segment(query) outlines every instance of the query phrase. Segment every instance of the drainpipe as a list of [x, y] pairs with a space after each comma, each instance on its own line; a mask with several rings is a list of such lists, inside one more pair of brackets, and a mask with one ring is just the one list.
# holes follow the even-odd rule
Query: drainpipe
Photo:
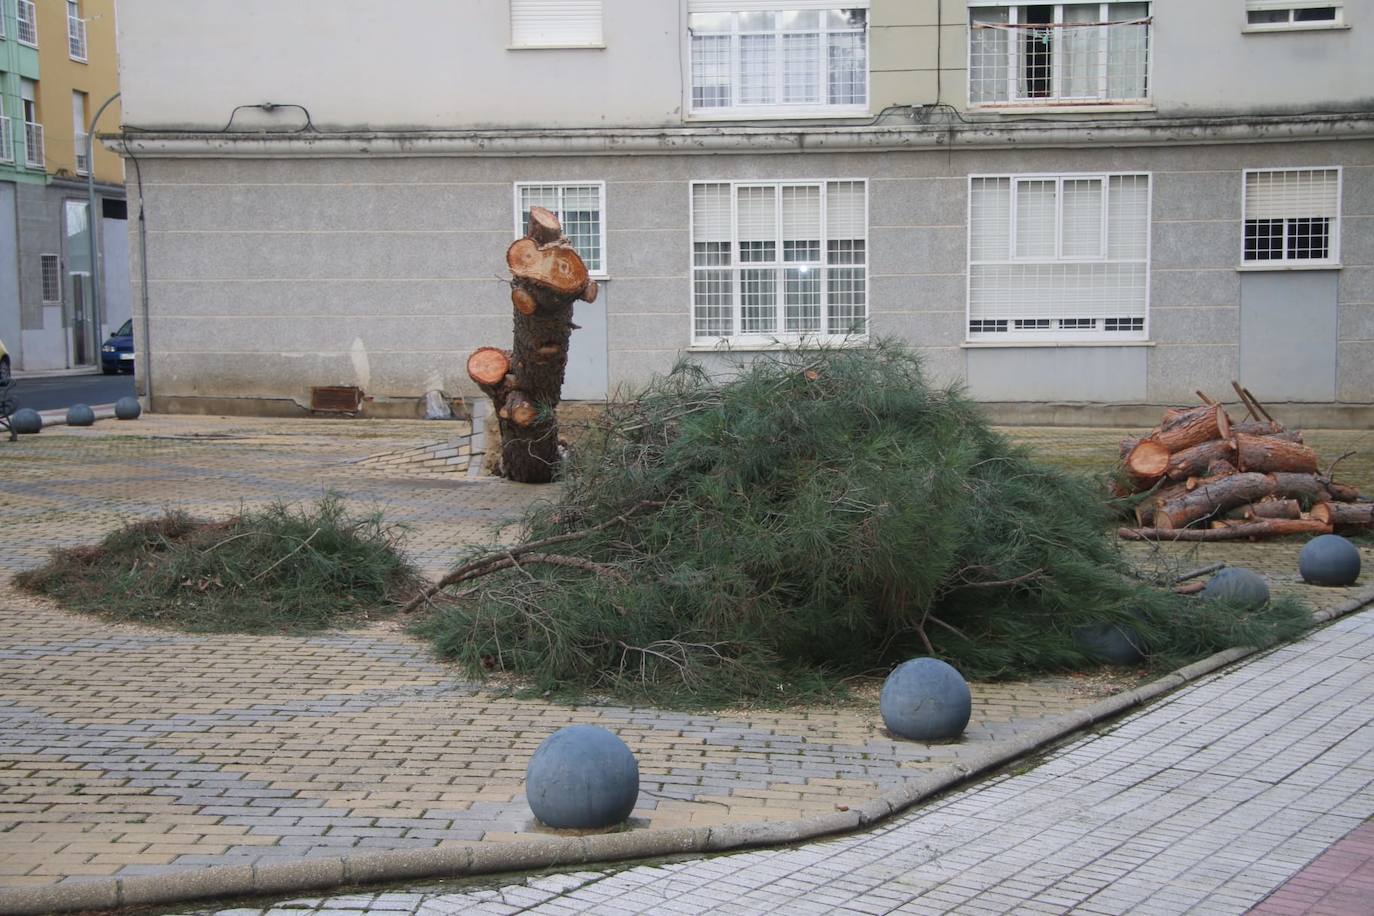
[[91, 283], [95, 357], [98, 363], [101, 358], [100, 353], [101, 340], [100, 327], [104, 316], [102, 290], [103, 268], [99, 258], [99, 246], [97, 242], [97, 229], [99, 225], [95, 211], [94, 168], [93, 149], [97, 123], [106, 108], [122, 94], [117, 91], [102, 104], [93, 117], [88, 130], [85, 146], [87, 170], [88, 235], [90, 255]]

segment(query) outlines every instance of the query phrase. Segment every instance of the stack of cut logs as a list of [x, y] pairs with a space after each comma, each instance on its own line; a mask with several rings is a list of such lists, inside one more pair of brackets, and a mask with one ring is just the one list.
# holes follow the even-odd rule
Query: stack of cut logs
[[1167, 409], [1161, 424], [1146, 437], [1121, 442], [1121, 468], [1112, 494], [1118, 498], [1145, 493], [1133, 510], [1139, 527], [1119, 529], [1123, 539], [1213, 541], [1374, 529], [1374, 503], [1362, 499], [1357, 490], [1319, 472], [1317, 453], [1304, 444], [1301, 432], [1285, 430], [1237, 385], [1246, 407], [1256, 419], [1233, 424], [1221, 405], [1206, 398], [1200, 407]]

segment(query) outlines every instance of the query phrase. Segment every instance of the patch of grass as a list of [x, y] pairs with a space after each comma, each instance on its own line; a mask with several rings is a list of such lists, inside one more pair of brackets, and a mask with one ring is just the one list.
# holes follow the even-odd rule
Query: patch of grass
[[176, 510], [152, 520], [131, 523], [105, 537], [98, 545], [57, 551], [47, 565], [16, 577], [19, 586], [53, 598], [69, 608], [114, 620], [164, 626], [193, 632], [300, 633], [359, 623], [392, 613], [418, 586], [419, 575], [397, 550], [400, 529], [385, 523], [379, 513], [351, 516], [338, 495], [329, 493], [312, 506], [296, 509], [280, 504], [241, 513], [226, 521], [203, 521]]
[[627, 402], [608, 405], [604, 423], [573, 452], [558, 502], [534, 509], [522, 533], [525, 543], [556, 538], [557, 564], [528, 552], [518, 566], [465, 583], [465, 599], [437, 610], [418, 629], [473, 672], [508, 671], [527, 676], [540, 690], [610, 692], [625, 700], [689, 706], [803, 702], [835, 690], [844, 677], [885, 671], [896, 662], [920, 653], [945, 658], [971, 678], [1003, 678], [1095, 666], [1073, 639], [1076, 626], [1106, 622], [1130, 625], [1168, 665], [1235, 644], [1269, 644], [1301, 629], [1307, 619], [1301, 608], [1282, 602], [1254, 614], [1178, 596], [1134, 579], [1116, 547], [1096, 482], [1043, 465], [990, 427], [960, 389], [931, 386], [911, 350], [887, 343], [874, 348], [776, 352], [760, 356], [722, 380], [687, 362]]

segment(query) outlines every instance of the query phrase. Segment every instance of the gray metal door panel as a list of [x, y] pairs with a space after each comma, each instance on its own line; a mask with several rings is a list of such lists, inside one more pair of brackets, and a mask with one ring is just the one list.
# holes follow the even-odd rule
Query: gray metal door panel
[[575, 302], [573, 321], [580, 327], [572, 333], [569, 347], [569, 358], [561, 397], [566, 400], [605, 400], [608, 392], [607, 319], [608, 283], [602, 283], [596, 303], [589, 304], [581, 301]]
[[1240, 381], [1263, 401], [1330, 402], [1335, 400], [1338, 323], [1338, 273], [1334, 271], [1300, 271], [1246, 272], [1241, 279]]

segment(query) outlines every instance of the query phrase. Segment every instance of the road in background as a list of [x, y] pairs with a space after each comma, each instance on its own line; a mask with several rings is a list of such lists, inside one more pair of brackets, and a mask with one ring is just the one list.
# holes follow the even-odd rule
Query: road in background
[[112, 403], [121, 397], [135, 395], [134, 375], [130, 374], [107, 376], [100, 374], [57, 376], [29, 378], [15, 377], [13, 391], [17, 409], [26, 407], [41, 411], [66, 408], [78, 403], [92, 405]]

